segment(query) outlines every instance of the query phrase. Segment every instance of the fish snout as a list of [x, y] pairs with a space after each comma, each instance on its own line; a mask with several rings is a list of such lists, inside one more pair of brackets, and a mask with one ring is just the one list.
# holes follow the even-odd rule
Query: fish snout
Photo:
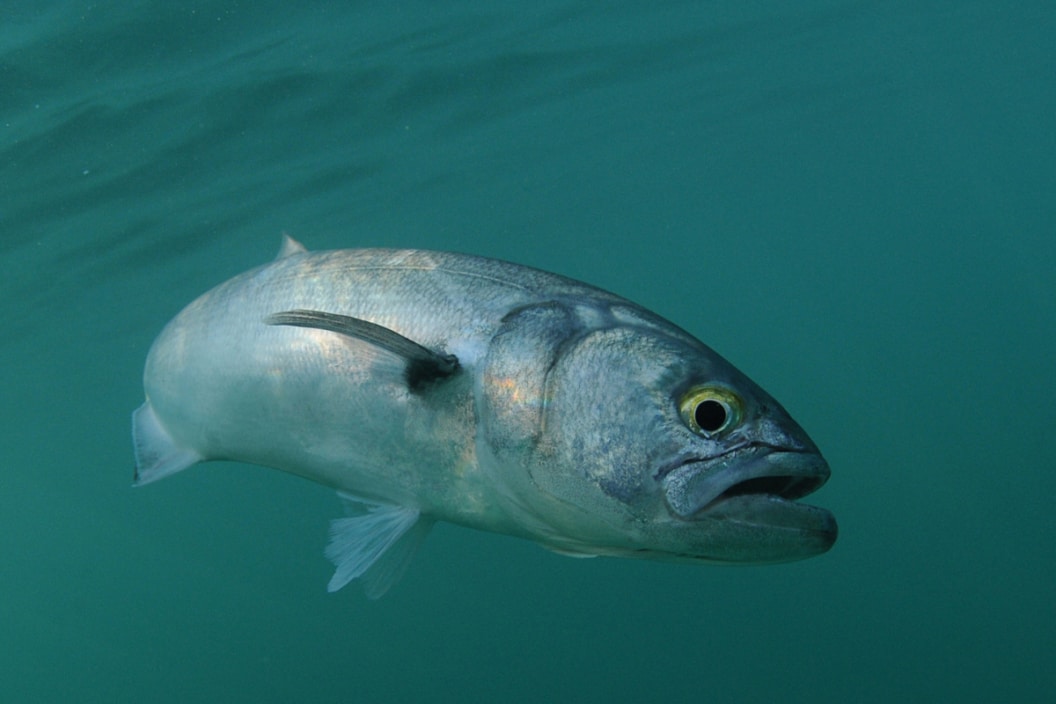
[[783, 449], [756, 445], [735, 449], [714, 458], [687, 461], [668, 473], [661, 482], [668, 506], [676, 516], [688, 520], [726, 500], [738, 496], [763, 495], [793, 501], [813, 493], [826, 482], [830, 474], [828, 463], [816, 452]]
[[661, 485], [669, 512], [685, 526], [698, 526], [702, 533], [723, 536], [720, 554], [700, 554], [702, 558], [723, 562], [768, 563], [800, 559], [827, 551], [836, 540], [838, 529], [834, 516], [828, 510], [800, 503], [796, 500], [813, 493], [825, 483], [830, 473], [828, 463], [815, 451], [751, 445], [732, 450], [715, 458], [690, 460], [676, 467], [661, 479]]

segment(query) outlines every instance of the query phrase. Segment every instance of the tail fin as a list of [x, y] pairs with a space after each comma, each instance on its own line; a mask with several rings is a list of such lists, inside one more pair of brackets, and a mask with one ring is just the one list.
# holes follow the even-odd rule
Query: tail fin
[[136, 465], [133, 486], [142, 486], [177, 472], [204, 459], [194, 451], [178, 447], [158, 420], [148, 400], [132, 414], [132, 433]]

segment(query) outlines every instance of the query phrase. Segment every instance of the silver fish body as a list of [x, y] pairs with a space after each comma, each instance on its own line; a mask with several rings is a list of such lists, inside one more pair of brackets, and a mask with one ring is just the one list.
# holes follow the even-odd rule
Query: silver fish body
[[147, 401], [133, 416], [137, 484], [147, 483], [201, 461], [224, 459], [259, 464], [302, 476], [340, 491], [354, 515], [334, 521], [328, 555], [338, 567], [330, 589], [364, 576], [370, 595], [381, 595], [399, 576], [433, 520], [529, 538], [561, 553], [718, 562], [779, 562], [824, 553], [836, 538], [836, 524], [830, 513], [795, 501], [824, 484], [830, 469], [812, 442], [777, 402], [718, 355], [683, 330], [625, 299], [567, 278], [517, 265], [472, 256], [415, 250], [349, 250], [309, 252], [288, 237], [277, 260], [225, 282], [193, 302], [171, 321], [151, 347], [143, 376]]

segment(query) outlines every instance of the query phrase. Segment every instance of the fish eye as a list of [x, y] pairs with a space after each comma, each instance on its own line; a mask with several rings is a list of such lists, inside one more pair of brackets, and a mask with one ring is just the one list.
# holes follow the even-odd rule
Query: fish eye
[[692, 388], [684, 394], [680, 403], [680, 409], [683, 420], [690, 429], [703, 436], [710, 436], [721, 433], [739, 424], [743, 415], [743, 403], [737, 395], [725, 388], [713, 386], [698, 386]]

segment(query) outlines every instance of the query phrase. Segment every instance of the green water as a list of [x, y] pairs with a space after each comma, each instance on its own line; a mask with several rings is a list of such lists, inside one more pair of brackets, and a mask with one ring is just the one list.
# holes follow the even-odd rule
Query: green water
[[[297, 702], [388, 701], [751, 702], [1049, 701], [1056, 683], [1053, 358], [1056, 347], [1056, 7], [1050, 3], [941, 2], [301, 3], [275, 2], [105, 3], [4, 1], [0, 10], [0, 421], [0, 702]], [[831, 553], [805, 562], [773, 567], [717, 568], [557, 556], [524, 541], [442, 525], [432, 533], [403, 581], [381, 601], [369, 602], [355, 586], [327, 595], [326, 524], [342, 510], [330, 491], [278, 472], [234, 464], [204, 465], [155, 485], [133, 490], [128, 414], [142, 401], [141, 368], [152, 338], [175, 312], [208, 287], [273, 257], [285, 230], [312, 248], [399, 246], [467, 251], [539, 266], [618, 291], [693, 331], [777, 396], [823, 448], [834, 477], [812, 500], [836, 512], [842, 535]]]

